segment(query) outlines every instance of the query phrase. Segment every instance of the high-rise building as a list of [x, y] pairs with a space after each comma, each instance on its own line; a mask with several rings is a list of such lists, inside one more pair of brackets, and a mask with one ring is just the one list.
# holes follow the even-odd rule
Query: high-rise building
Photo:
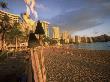
[[42, 26], [44, 30], [46, 38], [47, 37], [49, 37], [49, 25], [50, 23], [46, 21], [42, 21], [41, 24], [42, 22]]
[[54, 39], [58, 39], [59, 41], [60, 37], [60, 31], [59, 27], [53, 27], [52, 30], [52, 38]]
[[69, 33], [65, 31], [65, 32], [62, 33], [62, 39], [64, 40], [68, 38], [68, 35]]
[[71, 38], [73, 43], [75, 43], [75, 36], [72, 36]]
[[83, 43], [87, 43], [87, 37], [83, 36], [82, 38], [81, 36], [81, 42]]
[[10, 13], [0, 10], [0, 15], [2, 18], [5, 14], [9, 16], [10, 20], [15, 22], [19, 22], [20, 17], [21, 16]]
[[84, 43], [92, 43], [93, 42], [93, 38], [91, 37], [81, 37], [81, 42]]
[[87, 37], [87, 43], [92, 43], [93, 41], [92, 37]]
[[77, 43], [81, 43], [81, 37], [79, 36], [75, 36], [75, 42]]
[[62, 37], [61, 37], [64, 41], [65, 43], [69, 43], [70, 35], [67, 31], [66, 31], [62, 33]]
[[90, 43], [94, 42], [93, 41], [93, 38], [91, 36], [90, 38]]

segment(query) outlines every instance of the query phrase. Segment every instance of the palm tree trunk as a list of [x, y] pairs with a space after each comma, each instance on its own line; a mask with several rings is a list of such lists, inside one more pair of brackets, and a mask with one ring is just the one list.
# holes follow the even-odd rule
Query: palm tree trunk
[[16, 36], [15, 40], [16, 38], [16, 51], [18, 47], [18, 38]]
[[2, 39], [2, 46], [1, 44], [2, 48], [1, 50], [4, 50], [4, 46], [5, 40], [4, 42], [5, 33], [3, 31], [2, 37], [1, 41]]
[[42, 37], [43, 36], [39, 35], [39, 44], [42, 45], [43, 45], [42, 41]]

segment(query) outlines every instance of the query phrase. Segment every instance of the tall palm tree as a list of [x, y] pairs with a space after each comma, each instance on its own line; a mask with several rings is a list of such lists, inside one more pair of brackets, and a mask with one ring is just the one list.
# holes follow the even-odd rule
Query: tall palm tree
[[43, 45], [43, 38], [45, 33], [41, 23], [42, 22], [38, 21], [35, 32], [35, 34], [38, 34], [39, 36], [39, 41], [40, 45]]
[[7, 32], [7, 36], [9, 39], [10, 40], [15, 40], [15, 45], [17, 50], [18, 46], [18, 38], [20, 38], [24, 35], [23, 34], [20, 30], [20, 24], [16, 22], [12, 25], [14, 26], [11, 28], [12, 29]]
[[1, 9], [2, 7], [2, 11], [4, 9], [8, 9], [7, 5], [8, 5], [5, 1], [1, 1], [0, 4]]
[[[4, 48], [4, 43], [5, 39], [4, 41], [5, 36], [6, 28], [8, 25], [7, 25], [9, 21], [9, 17], [6, 15], [3, 16], [5, 17], [0, 17], [0, 28], [1, 26], [0, 31], [0, 35], [2, 32], [2, 46], [1, 44], [2, 48], [3, 50]], [[7, 9], [8, 9], [7, 5], [9, 5], [4, 1], [0, 1], [0, 7], [2, 10]], [[7, 21], [7, 19], [8, 19], [8, 20]]]
[[3, 18], [2, 16], [2, 18], [0, 23], [1, 29], [0, 27], [0, 32], [2, 35], [2, 51], [4, 49], [5, 39], [5, 35], [7, 31], [11, 28], [10, 21], [10, 19], [6, 13]]

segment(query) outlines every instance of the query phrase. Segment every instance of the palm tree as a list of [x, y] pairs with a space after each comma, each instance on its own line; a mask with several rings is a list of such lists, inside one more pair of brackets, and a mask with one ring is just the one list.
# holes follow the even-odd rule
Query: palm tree
[[[8, 25], [7, 25], [9, 21], [9, 18], [5, 13], [4, 17], [0, 17], [0, 28], [1, 26], [0, 31], [0, 35], [2, 32], [2, 43], [1, 47], [2, 45], [2, 51], [4, 48], [4, 43], [5, 39], [4, 41], [5, 36], [6, 28]], [[4, 1], [0, 1], [0, 7], [3, 9], [1, 10], [8, 9], [7, 5], [9, 5]], [[8, 19], [8, 20], [7, 21], [7, 19]]]
[[28, 46], [29, 48], [33, 48], [38, 46], [39, 44], [38, 45], [39, 42], [35, 35], [36, 34], [32, 32], [31, 31], [29, 35]]
[[20, 24], [16, 22], [13, 24], [13, 26], [11, 30], [7, 32], [7, 36], [9, 39], [10, 40], [14, 40], [15, 38], [15, 42], [16, 46], [15, 44], [17, 50], [18, 46], [18, 38], [21, 38], [23, 35], [22, 31], [20, 31]]
[[4, 9], [8, 9], [7, 5], [8, 5], [5, 1], [1, 1], [0, 4], [1, 9], [2, 7], [2, 11]]
[[2, 16], [2, 18], [0, 24], [1, 28], [0, 29], [0, 34], [2, 34], [2, 51], [4, 49], [5, 39], [5, 35], [7, 31], [11, 28], [10, 21], [10, 19], [6, 13], [3, 18]]
[[35, 34], [38, 34], [39, 36], [39, 41], [40, 45], [42, 45], [43, 35], [45, 34], [44, 30], [40, 21], [38, 21], [35, 32]]

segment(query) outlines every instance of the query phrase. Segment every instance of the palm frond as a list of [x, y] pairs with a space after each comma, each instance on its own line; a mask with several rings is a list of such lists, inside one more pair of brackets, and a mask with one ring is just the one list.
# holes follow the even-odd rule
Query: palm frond
[[8, 9], [7, 5], [8, 7], [8, 5], [9, 4], [3, 1], [0, 2], [0, 7], [4, 9]]

